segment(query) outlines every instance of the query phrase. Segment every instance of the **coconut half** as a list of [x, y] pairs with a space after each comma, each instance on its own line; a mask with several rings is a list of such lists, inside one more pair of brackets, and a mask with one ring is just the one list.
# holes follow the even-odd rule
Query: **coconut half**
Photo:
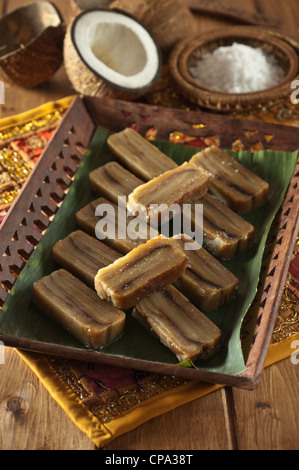
[[65, 64], [68, 75], [77, 92], [92, 96], [117, 95], [116, 90], [120, 91], [123, 96], [134, 98], [136, 94], [140, 95], [155, 85], [160, 76], [162, 61], [159, 47], [147, 29], [134, 18], [124, 12], [106, 9], [90, 9], [77, 16], [70, 27], [65, 43]]
[[17, 9], [0, 18], [0, 79], [9, 85], [13, 84], [27, 88], [33, 88], [43, 83], [53, 76], [63, 62], [63, 45], [66, 27], [59, 11], [51, 2], [44, 1], [30, 3]]

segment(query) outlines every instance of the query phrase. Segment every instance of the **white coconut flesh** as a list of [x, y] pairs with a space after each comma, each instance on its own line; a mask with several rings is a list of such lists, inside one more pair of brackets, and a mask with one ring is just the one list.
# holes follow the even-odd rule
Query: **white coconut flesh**
[[152, 85], [158, 77], [160, 70], [160, 56], [158, 47], [149, 32], [139, 23], [131, 17], [116, 11], [98, 10], [92, 10], [83, 13], [78, 17], [73, 26], [72, 33], [73, 44], [81, 58], [88, 68], [101, 78], [112, 85], [128, 91], [142, 90]]

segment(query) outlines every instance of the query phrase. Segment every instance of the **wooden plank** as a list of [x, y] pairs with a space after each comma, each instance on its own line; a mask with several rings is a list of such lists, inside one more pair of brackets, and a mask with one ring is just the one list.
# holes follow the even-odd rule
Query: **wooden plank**
[[5, 349], [5, 365], [0, 365], [1, 383], [0, 406], [0, 450], [94, 450], [95, 447], [88, 437], [72, 422], [58, 405], [38, 379], [15, 351]]
[[[218, 15], [212, 15], [207, 12], [205, 13], [202, 11], [198, 11], [194, 8], [192, 12], [195, 18], [198, 30], [198, 34], [203, 34], [207, 32], [212, 31], [216, 29], [220, 29], [225, 28], [232, 24], [237, 26], [238, 22], [233, 22], [225, 16]], [[250, 14], [255, 13], [255, 4], [254, 0], [243, 1], [235, 0], [225, 0], [220, 2], [216, 0], [216, 4], [220, 4], [220, 8], [224, 5], [225, 9], [241, 9]], [[190, 4], [191, 2], [195, 7], [198, 0], [190, 0]], [[205, 0], [204, 2], [209, 8], [210, 1]]]
[[236, 417], [236, 422], [240, 443], [240, 450], [299, 450], [299, 411], [298, 407], [299, 397], [299, 369], [298, 365], [293, 365], [290, 359], [287, 359], [267, 369], [264, 373], [260, 386], [256, 391], [250, 392], [246, 392], [239, 390], [234, 390], [233, 393], [235, 403]]
[[266, 16], [270, 16], [275, 18], [280, 19], [280, 30], [288, 34], [292, 34], [298, 37], [298, 4], [297, 0], [288, 0], [288, 2], [280, 2], [276, 0], [255, 0], [257, 10], [262, 13]]
[[226, 410], [226, 397], [222, 389], [216, 392], [201, 398], [189, 404], [180, 407], [171, 412], [151, 420], [133, 431], [118, 438], [105, 448], [107, 451], [126, 450], [188, 450], [233, 450], [233, 442], [231, 436], [231, 430], [228, 421]]

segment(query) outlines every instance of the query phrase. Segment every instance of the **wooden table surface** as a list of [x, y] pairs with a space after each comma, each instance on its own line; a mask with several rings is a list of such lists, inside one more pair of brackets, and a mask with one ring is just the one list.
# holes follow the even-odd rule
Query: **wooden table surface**
[[[299, 366], [293, 365], [289, 358], [265, 370], [257, 391], [248, 391], [226, 388], [202, 398], [146, 423], [135, 430], [117, 439], [107, 447], [107, 450], [247, 450], [299, 450]], [[5, 365], [0, 366], [0, 450], [96, 450], [93, 444], [72, 422], [14, 350], [5, 349]], [[74, 93], [62, 67], [50, 82], [34, 90], [27, 91], [13, 87], [6, 91], [6, 105], [1, 107], [2, 117], [16, 114], [28, 110], [46, 102], [68, 96]], [[222, 4], [247, 11], [265, 14], [280, 21], [280, 27], [286, 32], [299, 36], [299, 15], [298, 0], [222, 0]], [[197, 17], [198, 29], [203, 32], [231, 24], [231, 20], [202, 15]], [[20, 0], [0, 0], [0, 15], [29, 2]], [[70, 19], [74, 11], [70, 0], [55, 1], [66, 21]]]

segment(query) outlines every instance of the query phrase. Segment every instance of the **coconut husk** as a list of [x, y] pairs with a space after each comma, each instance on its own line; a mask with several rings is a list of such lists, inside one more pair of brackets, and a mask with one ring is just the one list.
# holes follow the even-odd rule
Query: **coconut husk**
[[[2, 18], [0, 24], [0, 43], [6, 44], [0, 51], [0, 79], [7, 85], [15, 85], [26, 88], [33, 88], [45, 82], [52, 77], [63, 63], [63, 44], [65, 33], [65, 25], [58, 10], [51, 4], [51, 10], [56, 17], [57, 21], [57, 26], [47, 26], [47, 19], [52, 20], [49, 16], [49, 6], [48, 2], [35, 2], [37, 5], [31, 4], [16, 10]], [[41, 31], [37, 35], [33, 35], [37, 28]], [[38, 20], [42, 23], [37, 25]], [[5, 36], [1, 40], [1, 35]]]
[[110, 8], [116, 8], [127, 12], [138, 19], [151, 33], [155, 38], [159, 46], [163, 52], [169, 52], [178, 42], [195, 33], [195, 20], [190, 10], [185, 4], [184, 0], [116, 0], [110, 4]]
[[149, 0], [115, 0], [111, 2], [111, 3], [109, 8], [114, 9], [118, 9], [124, 11], [132, 16], [145, 25], [145, 20], [149, 12], [150, 5], [149, 4]]
[[190, 10], [186, 6], [184, 0], [166, 0], [162, 1], [156, 0], [148, 0], [151, 6], [148, 17], [145, 20], [145, 25], [151, 32], [156, 39], [160, 47], [164, 51], [169, 51], [177, 44], [195, 32], [195, 20]]
[[87, 96], [100, 97], [108, 97], [121, 100], [131, 101], [140, 97], [141, 94], [127, 92], [114, 88], [101, 79], [88, 68], [82, 61], [76, 49], [73, 44], [71, 33], [72, 24], [68, 26], [64, 43], [64, 63], [66, 72], [76, 92]]

